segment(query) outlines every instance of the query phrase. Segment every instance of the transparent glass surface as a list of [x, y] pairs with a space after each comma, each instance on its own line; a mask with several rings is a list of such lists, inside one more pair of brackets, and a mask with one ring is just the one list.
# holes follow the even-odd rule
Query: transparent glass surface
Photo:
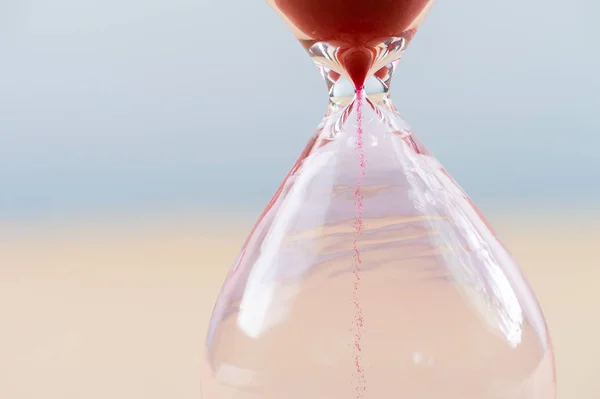
[[[540, 307], [512, 257], [466, 194], [420, 142], [392, 104], [389, 94], [389, 83], [394, 69], [431, 2], [420, 0], [401, 1], [275, 0], [272, 4], [287, 21], [317, 65], [326, 82], [330, 99], [328, 113], [253, 229], [225, 282], [210, 323], [202, 369], [203, 399], [340, 399], [344, 398], [497, 399], [555, 399], [554, 362], [551, 343]], [[344, 16], [331, 16], [337, 8]]]

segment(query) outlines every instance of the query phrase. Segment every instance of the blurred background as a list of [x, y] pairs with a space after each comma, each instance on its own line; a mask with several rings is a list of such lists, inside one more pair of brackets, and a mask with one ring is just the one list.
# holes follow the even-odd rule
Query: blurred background
[[[198, 398], [200, 354], [208, 318], [222, 281], [255, 220], [299, 154], [323, 114], [327, 100], [324, 84], [308, 57], [279, 18], [262, 1], [230, 0], [1, 0], [0, 9], [0, 396], [11, 399]], [[556, 347], [560, 398], [599, 399], [597, 372], [600, 296], [594, 284], [600, 277], [600, 183], [600, 73], [600, 5], [592, 0], [494, 0], [438, 1], [401, 62], [394, 80], [394, 101], [419, 136], [482, 209], [525, 270], [545, 310]]]

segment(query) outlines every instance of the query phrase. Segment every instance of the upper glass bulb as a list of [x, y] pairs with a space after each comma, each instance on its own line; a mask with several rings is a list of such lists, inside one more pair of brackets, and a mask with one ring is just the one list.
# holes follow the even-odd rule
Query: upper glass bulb
[[338, 49], [337, 58], [356, 86], [363, 84], [377, 56], [377, 47], [391, 38], [404, 36], [418, 27], [432, 4], [432, 0], [267, 0], [288, 24], [298, 39], [307, 44], [317, 42], [325, 43]]

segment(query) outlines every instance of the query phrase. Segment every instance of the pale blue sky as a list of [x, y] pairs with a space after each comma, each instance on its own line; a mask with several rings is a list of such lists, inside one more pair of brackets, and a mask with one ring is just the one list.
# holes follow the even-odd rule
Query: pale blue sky
[[[324, 86], [310, 60], [274, 13], [260, 0], [26, 0], [4, 0], [0, 6], [0, 218], [73, 212], [93, 213], [129, 209], [210, 209], [227, 206], [261, 208], [276, 188], [322, 116], [326, 100]], [[448, 0], [438, 1], [400, 65], [394, 84], [394, 101], [422, 139], [477, 202], [514, 204], [538, 201], [567, 205], [600, 203], [600, 115], [600, 6], [592, 0]]]

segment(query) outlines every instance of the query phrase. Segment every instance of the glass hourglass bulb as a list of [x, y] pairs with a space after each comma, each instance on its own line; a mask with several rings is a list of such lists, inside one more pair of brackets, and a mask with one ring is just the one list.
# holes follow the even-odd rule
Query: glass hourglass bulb
[[363, 399], [378, 398], [463, 399], [554, 399], [556, 395], [552, 347], [541, 309], [515, 262], [472, 202], [417, 138], [395, 109], [389, 95], [389, 85], [395, 66], [432, 3], [428, 0], [268, 0], [302, 43], [319, 68], [329, 91], [329, 111], [255, 226], [224, 283], [211, 320], [203, 358], [202, 377], [204, 399]]

